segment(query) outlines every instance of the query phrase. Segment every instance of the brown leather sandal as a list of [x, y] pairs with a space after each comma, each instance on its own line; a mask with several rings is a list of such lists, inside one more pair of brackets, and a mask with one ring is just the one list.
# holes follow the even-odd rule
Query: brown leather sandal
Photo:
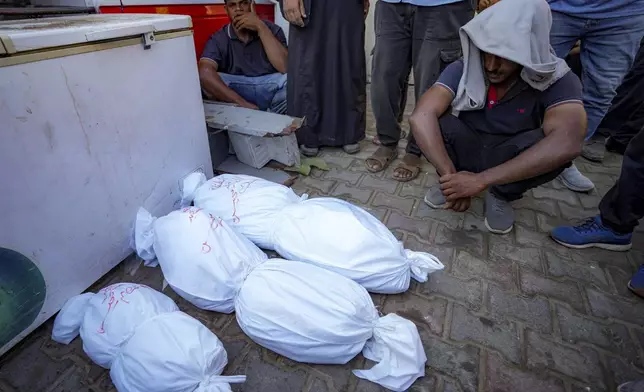
[[[370, 157], [365, 160], [365, 165], [368, 171], [375, 173], [385, 170], [390, 164], [394, 160], [395, 160], [398, 154], [397, 148], [395, 147], [380, 146]], [[373, 165], [370, 165], [370, 160]]]
[[[408, 182], [413, 180], [418, 177], [421, 170], [422, 161], [420, 157], [413, 154], [407, 153], [403, 158], [398, 166], [394, 170], [392, 177], [395, 180], [402, 182]], [[410, 176], [403, 177], [397, 174], [399, 170], [405, 170], [409, 172]]]

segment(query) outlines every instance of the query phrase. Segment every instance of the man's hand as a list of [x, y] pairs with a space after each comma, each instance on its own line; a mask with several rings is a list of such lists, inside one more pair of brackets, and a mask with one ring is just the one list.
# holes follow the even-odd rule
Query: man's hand
[[364, 16], [365, 20], [367, 18], [370, 7], [370, 0], [363, 0], [364, 2]]
[[452, 210], [456, 212], [464, 212], [469, 209], [471, 202], [471, 198], [467, 197], [469, 198], [466, 198], [458, 199], [452, 202], [447, 202], [445, 206], [445, 209]]
[[283, 0], [284, 13], [286, 20], [295, 25], [302, 27], [304, 27], [304, 22], [303, 20], [306, 16], [305, 8], [302, 0]]
[[458, 199], [469, 198], [476, 195], [486, 189], [487, 185], [481, 175], [464, 171], [463, 171], [452, 174], [447, 174], [439, 178], [442, 192], [448, 202], [456, 202]]
[[240, 106], [244, 108], [250, 109], [259, 110], [258, 106], [255, 105], [249, 102], [245, 101], [241, 103], [239, 103], [239, 107]]
[[233, 24], [235, 29], [239, 30], [243, 29], [257, 32], [262, 27], [263, 23], [259, 18], [253, 11], [249, 13], [241, 14], [234, 16], [233, 20]]

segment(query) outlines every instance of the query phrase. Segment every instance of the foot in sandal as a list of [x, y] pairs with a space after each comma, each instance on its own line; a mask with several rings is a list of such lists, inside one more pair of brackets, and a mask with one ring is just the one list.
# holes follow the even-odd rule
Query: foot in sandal
[[398, 166], [394, 169], [393, 178], [394, 179], [401, 182], [406, 182], [414, 180], [419, 174], [421, 169], [422, 162], [420, 157], [411, 153], [407, 153], [403, 158]]
[[366, 159], [365, 163], [367, 170], [373, 173], [379, 172], [387, 168], [392, 161], [397, 158], [397, 148], [394, 146], [390, 147], [384, 146], [380, 146], [370, 157]]

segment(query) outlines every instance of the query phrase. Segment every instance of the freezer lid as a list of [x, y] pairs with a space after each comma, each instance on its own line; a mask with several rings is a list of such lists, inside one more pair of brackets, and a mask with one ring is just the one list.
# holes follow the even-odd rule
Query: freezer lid
[[95, 14], [91, 15], [68, 16], [52, 18], [4, 21], [0, 21], [0, 55], [5, 53], [12, 54], [34, 50], [39, 50], [69, 45], [143, 35], [147, 33], [186, 29], [192, 27], [191, 17], [182, 15], [131, 14]]

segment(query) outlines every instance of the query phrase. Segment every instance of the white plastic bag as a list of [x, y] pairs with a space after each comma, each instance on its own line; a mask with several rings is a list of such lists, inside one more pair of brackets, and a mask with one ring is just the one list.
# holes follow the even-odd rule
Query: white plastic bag
[[409, 288], [410, 278], [423, 282], [427, 280], [428, 274], [444, 268], [443, 264], [431, 254], [406, 250], [384, 224], [363, 209], [342, 200], [333, 198], [319, 198], [306, 200], [306, 196], [300, 198], [288, 187], [250, 176], [225, 174], [206, 181], [203, 174], [197, 173], [188, 177], [184, 183], [184, 204], [194, 201], [195, 206], [220, 217], [260, 247], [275, 250], [286, 259], [308, 262], [336, 272], [357, 282], [371, 292], [389, 294], [404, 292]]
[[[324, 364], [344, 364], [360, 352], [379, 363], [370, 370], [355, 371], [356, 375], [397, 391], [404, 391], [418, 378], [423, 376], [426, 358], [416, 326], [411, 322], [394, 314], [380, 317], [367, 291], [360, 285], [335, 273], [310, 264], [279, 259], [266, 260], [258, 248], [222, 221], [212, 225], [210, 214], [196, 208], [189, 208], [152, 221], [152, 227], [143, 227], [151, 221], [142, 210], [136, 224], [136, 233], [153, 233], [139, 238], [152, 238], [154, 240], [136, 244], [138, 255], [156, 256], [164, 272], [171, 271], [173, 276], [165, 276], [170, 285], [177, 288], [180, 295], [190, 292], [186, 299], [203, 308], [228, 310], [228, 304], [233, 304], [240, 327], [256, 342], [295, 361]], [[173, 279], [185, 269], [192, 272], [192, 278]], [[204, 238], [208, 239], [209, 251], [202, 254]], [[210, 306], [206, 305], [211, 298], [216, 298]]]
[[51, 339], [67, 345], [77, 336], [81, 335], [84, 350], [89, 357], [100, 366], [110, 369], [110, 375], [117, 390], [124, 392], [222, 392], [231, 391], [229, 383], [243, 382], [246, 378], [242, 376], [225, 377], [220, 375], [227, 363], [227, 354], [219, 339], [197, 320], [180, 311], [170, 298], [144, 285], [129, 283], [119, 283], [107, 287], [95, 294], [87, 293], [71, 298], [56, 317]]

